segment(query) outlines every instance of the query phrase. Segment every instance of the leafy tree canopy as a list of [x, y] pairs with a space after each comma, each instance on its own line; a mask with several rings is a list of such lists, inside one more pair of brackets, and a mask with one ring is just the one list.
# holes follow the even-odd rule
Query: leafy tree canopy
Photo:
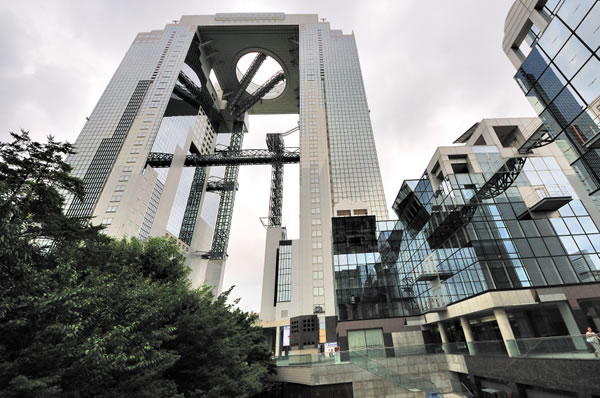
[[260, 392], [265, 378], [274, 368], [260, 328], [255, 325], [257, 315], [244, 312], [227, 303], [230, 290], [215, 298], [209, 288], [192, 289], [189, 284], [184, 259], [176, 245], [162, 238], [113, 240], [85, 220], [69, 219], [63, 215], [64, 194], [82, 197], [82, 182], [70, 175], [70, 166], [62, 160], [74, 150], [70, 144], [55, 142], [51, 136], [45, 144], [32, 141], [26, 132], [21, 132], [9, 143], [0, 143], [0, 312], [0, 392], [3, 397], [248, 397]]

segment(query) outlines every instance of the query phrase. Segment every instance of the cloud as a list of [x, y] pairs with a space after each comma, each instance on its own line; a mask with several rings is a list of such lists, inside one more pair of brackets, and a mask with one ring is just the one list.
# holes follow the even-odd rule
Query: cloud
[[[437, 146], [448, 145], [474, 123], [484, 118], [533, 116], [533, 112], [513, 80], [514, 70], [501, 49], [504, 20], [513, 0], [494, 1], [464, 0], [430, 2], [416, 1], [328, 1], [306, 0], [301, 2], [289, 0], [199, 2], [191, 0], [166, 2], [135, 0], [126, 2], [114, 0], [99, 2], [55, 0], [44, 2], [5, 2], [0, 7], [0, 118], [0, 139], [7, 139], [9, 131], [27, 128], [38, 139], [51, 132], [60, 139], [74, 140], [138, 31], [158, 29], [185, 14], [213, 14], [217, 12], [262, 12], [317, 13], [329, 21], [332, 28], [355, 34], [388, 204], [392, 202], [403, 179], [419, 177]], [[265, 233], [258, 219], [267, 214], [270, 168], [266, 166], [248, 166], [240, 172], [240, 190], [237, 195], [224, 286], [236, 285], [232, 297], [242, 297], [241, 306], [245, 309], [259, 310]], [[286, 166], [284, 206], [284, 218], [292, 237], [298, 236], [298, 166]], [[244, 147], [265, 148], [264, 137], [265, 132], [288, 130], [298, 117], [280, 117], [270, 119], [251, 118], [250, 132], [246, 138]]]

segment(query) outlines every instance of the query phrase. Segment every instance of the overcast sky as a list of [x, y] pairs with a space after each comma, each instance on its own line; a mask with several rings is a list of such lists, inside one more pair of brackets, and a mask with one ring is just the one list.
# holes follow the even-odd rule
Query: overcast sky
[[[185, 14], [213, 14], [219, 12], [261, 12], [316, 13], [331, 23], [332, 28], [355, 33], [387, 200], [391, 204], [403, 180], [420, 177], [436, 147], [449, 144], [474, 123], [484, 118], [535, 116], [512, 77], [515, 71], [501, 49], [504, 20], [513, 0], [363, 1], [284, 0], [190, 1], [111, 0], [107, 1], [14, 1], [2, 0], [0, 7], [0, 140], [6, 140], [9, 131], [28, 130], [39, 140], [50, 133], [62, 140], [74, 141], [135, 36], [138, 32], [158, 29]], [[248, 310], [259, 310], [265, 235], [258, 218], [267, 215], [270, 171], [268, 166], [247, 166], [240, 171], [240, 188], [236, 200], [224, 287], [236, 285], [233, 296], [242, 298], [241, 307]], [[297, 123], [297, 116], [252, 117], [244, 148], [265, 148], [264, 133], [285, 131]], [[284, 221], [292, 238], [298, 237], [298, 165], [286, 166], [284, 206]], [[288, 145], [297, 144], [297, 137], [291, 136]]]

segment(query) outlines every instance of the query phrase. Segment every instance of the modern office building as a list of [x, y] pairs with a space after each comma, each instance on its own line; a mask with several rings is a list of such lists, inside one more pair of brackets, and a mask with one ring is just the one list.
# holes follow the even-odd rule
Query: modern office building
[[[305, 264], [299, 272], [304, 282], [290, 291], [283, 268], [279, 279], [278, 298], [271, 294], [270, 302], [292, 303], [289, 308], [263, 312], [272, 320], [308, 313], [335, 315], [331, 245], [331, 216], [341, 211], [353, 211], [388, 218], [354, 37], [333, 29], [315, 15], [286, 15], [282, 13], [259, 13], [255, 14], [219, 14], [211, 16], [186, 16], [162, 29], [138, 34], [74, 144], [78, 153], [69, 157], [75, 175], [83, 179], [86, 191], [85, 200], [68, 201], [67, 213], [74, 217], [93, 217], [93, 222], [105, 225], [108, 234], [118, 237], [169, 236], [176, 240], [187, 254], [194, 284], [209, 283], [219, 292], [222, 281], [239, 165], [272, 164], [273, 178], [268, 221], [268, 247], [278, 246], [281, 235], [281, 181], [283, 163], [300, 162], [300, 240], [287, 245], [289, 261]], [[243, 135], [248, 132], [248, 114], [300, 114], [300, 151], [286, 149], [281, 135], [269, 137], [265, 150], [242, 150]], [[201, 214], [206, 193], [219, 193], [220, 200], [215, 222], [206, 221]], [[231, 135], [229, 147], [224, 150], [215, 150], [219, 134]], [[227, 166], [220, 179], [211, 177], [211, 166]], [[269, 63], [274, 68], [267, 79], [260, 80], [259, 76]]]
[[[600, 383], [588, 373], [600, 370], [600, 364], [581, 335], [589, 327], [600, 329], [600, 214], [557, 142], [521, 154], [518, 149], [545, 126], [538, 118], [520, 119], [486, 119], [472, 126], [449, 147], [438, 147], [420, 179], [404, 181], [393, 205], [398, 221], [377, 220], [374, 215], [333, 217], [333, 256], [337, 311], [336, 337], [340, 353], [330, 359], [325, 355], [286, 356], [280, 362], [278, 381], [298, 383], [327, 397], [329, 389], [345, 396], [413, 396], [417, 391], [480, 396], [559, 397], [590, 397], [600, 395]], [[303, 390], [297, 385], [288, 387], [290, 391]]]
[[517, 71], [515, 79], [546, 126], [545, 130], [534, 136], [520, 148], [521, 153], [527, 153], [530, 149], [552, 142], [556, 142], [576, 171], [595, 203], [600, 208], [600, 123], [600, 3], [595, 0], [517, 0], [512, 6], [506, 19], [504, 32], [503, 49]]

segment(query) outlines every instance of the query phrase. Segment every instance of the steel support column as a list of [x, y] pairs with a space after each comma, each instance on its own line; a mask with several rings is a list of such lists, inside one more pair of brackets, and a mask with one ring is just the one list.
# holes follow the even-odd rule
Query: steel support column
[[[236, 190], [234, 189], [222, 193], [220, 200], [211, 250], [206, 256], [211, 259], [227, 259], [227, 249]], [[234, 123], [229, 146], [229, 152], [234, 155], [241, 150], [244, 132], [244, 125], [242, 121]], [[239, 171], [239, 165], [230, 165], [226, 167], [223, 182], [225, 184], [237, 184], [237, 180]]]

